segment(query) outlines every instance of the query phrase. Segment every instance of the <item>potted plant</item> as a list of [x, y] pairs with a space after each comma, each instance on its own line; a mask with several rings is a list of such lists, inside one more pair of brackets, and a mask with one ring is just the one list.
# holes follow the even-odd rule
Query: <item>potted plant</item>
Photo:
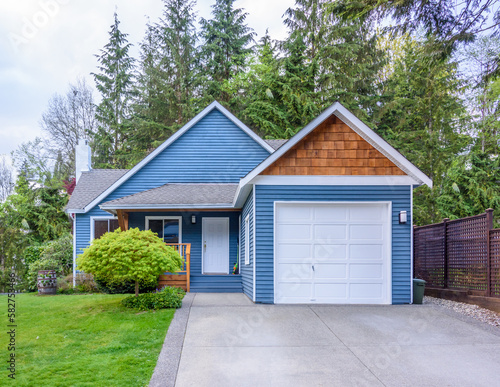
[[52, 294], [56, 294], [57, 290], [57, 276], [55, 270], [38, 270], [37, 284], [38, 292], [40, 295]]

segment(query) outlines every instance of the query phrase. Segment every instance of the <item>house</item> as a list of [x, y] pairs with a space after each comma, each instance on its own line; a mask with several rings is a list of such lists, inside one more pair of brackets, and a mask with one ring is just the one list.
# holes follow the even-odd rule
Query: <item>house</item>
[[[84, 143], [79, 145], [77, 152], [77, 185], [66, 209], [74, 219], [74, 256], [103, 233], [121, 226], [153, 230], [168, 243], [191, 243], [191, 292], [243, 292], [256, 303], [301, 303], [400, 304], [412, 302], [412, 192], [414, 187], [425, 184], [431, 186], [431, 180], [374, 132], [339, 103], [335, 103], [289, 140], [263, 140], [217, 102], [213, 102], [131, 170], [94, 170], [90, 168], [90, 148]], [[239, 260], [240, 274], [232, 275], [232, 267]]]

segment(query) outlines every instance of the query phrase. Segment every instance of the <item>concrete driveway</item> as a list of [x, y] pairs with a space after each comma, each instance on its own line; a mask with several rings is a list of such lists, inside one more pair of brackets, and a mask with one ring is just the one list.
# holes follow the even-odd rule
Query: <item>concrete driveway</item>
[[450, 311], [431, 305], [371, 306], [302, 306], [256, 305], [242, 294], [188, 294], [181, 309], [176, 312], [150, 386], [234, 386], [483, 386], [500, 386], [500, 329], [477, 322]]

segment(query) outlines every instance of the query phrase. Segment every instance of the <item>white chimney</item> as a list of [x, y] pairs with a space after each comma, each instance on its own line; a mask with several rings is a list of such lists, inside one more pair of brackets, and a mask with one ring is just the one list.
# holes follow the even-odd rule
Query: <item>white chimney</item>
[[77, 183], [82, 173], [91, 170], [91, 149], [88, 144], [88, 140], [80, 139], [77, 144], [75, 148], [75, 157], [76, 171], [75, 178]]

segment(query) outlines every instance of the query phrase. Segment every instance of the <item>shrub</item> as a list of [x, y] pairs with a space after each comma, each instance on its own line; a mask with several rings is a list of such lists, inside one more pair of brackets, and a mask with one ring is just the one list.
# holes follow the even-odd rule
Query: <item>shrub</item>
[[130, 296], [125, 298], [121, 301], [123, 305], [129, 308], [144, 310], [149, 310], [153, 309], [155, 310], [169, 308], [180, 308], [182, 305], [182, 300], [185, 294], [183, 289], [172, 287], [165, 287], [162, 289], [152, 293], [145, 293], [138, 296]]
[[[94, 277], [97, 287], [100, 292], [110, 294], [126, 294], [135, 292], [135, 281], [126, 281], [118, 282], [106, 279], [101, 279], [95, 276]], [[144, 280], [139, 280], [139, 292], [142, 293], [152, 292], [157, 288], [158, 284], [158, 277], [148, 281]]]
[[86, 293], [94, 293], [98, 292], [98, 288], [96, 283], [92, 275], [87, 273], [78, 273], [75, 278], [75, 287], [73, 287], [73, 275], [68, 275], [64, 277], [58, 279], [58, 293], [63, 294]]
[[116, 283], [127, 281], [134, 281], [136, 297], [139, 292], [139, 282], [156, 280], [162, 272], [176, 272], [181, 268], [182, 260], [178, 252], [170, 246], [166, 246], [162, 239], [157, 237], [151, 230], [140, 231], [137, 227], [126, 231], [117, 230], [105, 234], [100, 238], [95, 240], [80, 256], [78, 260], [79, 269], [92, 274], [101, 280]]
[[72, 272], [73, 262], [73, 243], [71, 234], [67, 234], [57, 239], [49, 242], [45, 244], [42, 250], [40, 255], [40, 259], [51, 259], [60, 263], [61, 270], [64, 275], [70, 274]]
[[33, 263], [37, 261], [41, 258], [41, 255], [45, 247], [45, 245], [32, 245], [27, 247], [26, 247], [23, 253], [24, 261], [28, 270], [29, 270], [29, 266]]

